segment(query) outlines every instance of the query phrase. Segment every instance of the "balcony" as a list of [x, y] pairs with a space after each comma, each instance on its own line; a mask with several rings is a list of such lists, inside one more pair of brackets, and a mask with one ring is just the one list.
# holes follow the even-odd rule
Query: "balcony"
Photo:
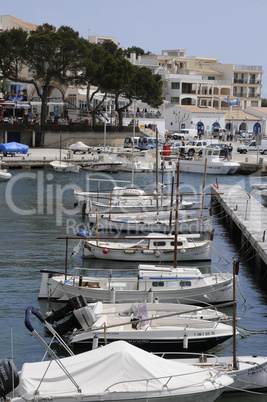
[[252, 79], [248, 81], [248, 84], [251, 85], [261, 85], [261, 81], [260, 80], [256, 80]]
[[248, 83], [247, 80], [241, 79], [234, 79], [234, 83], [237, 84], [247, 84]]

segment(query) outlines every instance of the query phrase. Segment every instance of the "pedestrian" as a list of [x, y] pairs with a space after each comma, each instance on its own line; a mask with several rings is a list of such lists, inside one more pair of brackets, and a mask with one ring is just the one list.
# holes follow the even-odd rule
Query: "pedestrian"
[[222, 160], [228, 160], [228, 148], [227, 144], [225, 144], [224, 151], [224, 159]]
[[228, 160], [232, 160], [232, 154], [233, 148], [231, 144], [231, 142], [228, 147]]

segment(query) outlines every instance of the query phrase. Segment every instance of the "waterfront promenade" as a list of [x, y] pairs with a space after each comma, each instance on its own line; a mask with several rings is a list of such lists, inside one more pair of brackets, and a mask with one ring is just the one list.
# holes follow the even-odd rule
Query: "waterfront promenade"
[[[78, 153], [76, 154], [70, 153], [69, 149], [66, 148], [61, 150], [58, 148], [29, 148], [28, 155], [18, 154], [14, 156], [9, 155], [5, 157], [1, 154], [0, 155], [1, 161], [5, 161], [5, 168], [11, 169], [16, 168], [22, 168], [26, 169], [37, 168], [50, 168], [50, 162], [54, 160], [59, 160], [61, 155], [62, 161], [66, 160], [70, 160], [80, 164], [97, 157], [97, 150], [104, 148], [96, 147], [94, 149], [95, 155]], [[267, 175], [267, 155], [263, 155], [255, 153], [247, 154], [240, 154], [235, 151], [239, 143], [233, 143], [233, 149], [232, 160], [240, 163], [240, 169], [238, 169], [237, 174], [249, 174], [261, 171], [262, 175]], [[124, 147], [106, 147], [106, 151], [115, 153], [121, 151], [125, 151]]]

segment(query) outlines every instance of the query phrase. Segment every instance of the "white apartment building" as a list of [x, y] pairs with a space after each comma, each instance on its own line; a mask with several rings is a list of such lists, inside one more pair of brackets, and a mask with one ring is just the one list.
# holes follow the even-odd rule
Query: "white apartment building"
[[186, 105], [192, 105], [213, 107], [222, 110], [229, 107], [227, 102], [239, 97], [239, 106], [232, 106], [233, 109], [237, 108], [242, 109], [249, 107], [257, 107], [261, 105], [262, 78], [263, 72], [261, 66], [250, 66], [230, 64], [220, 64], [216, 58], [187, 56], [186, 50], [162, 50], [162, 55], [145, 55], [137, 57], [132, 53], [129, 59], [132, 64], [149, 67], [153, 72], [161, 75], [163, 83], [163, 95], [165, 100], [173, 104]]

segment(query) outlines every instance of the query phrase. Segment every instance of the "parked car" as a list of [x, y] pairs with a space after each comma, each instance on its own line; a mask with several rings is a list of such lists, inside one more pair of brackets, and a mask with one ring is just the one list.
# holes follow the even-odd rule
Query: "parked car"
[[202, 148], [208, 145], [207, 141], [197, 140], [193, 141], [190, 141], [186, 143], [184, 147], [182, 147], [185, 151], [184, 153], [191, 157], [195, 155], [194, 154], [199, 152]]
[[252, 138], [253, 135], [251, 135], [253, 134], [245, 131], [241, 131], [243, 132], [240, 132], [239, 136], [242, 138]]
[[180, 141], [172, 141], [167, 143], [172, 147], [170, 148], [172, 152], [178, 152], [180, 147], [184, 144]]

